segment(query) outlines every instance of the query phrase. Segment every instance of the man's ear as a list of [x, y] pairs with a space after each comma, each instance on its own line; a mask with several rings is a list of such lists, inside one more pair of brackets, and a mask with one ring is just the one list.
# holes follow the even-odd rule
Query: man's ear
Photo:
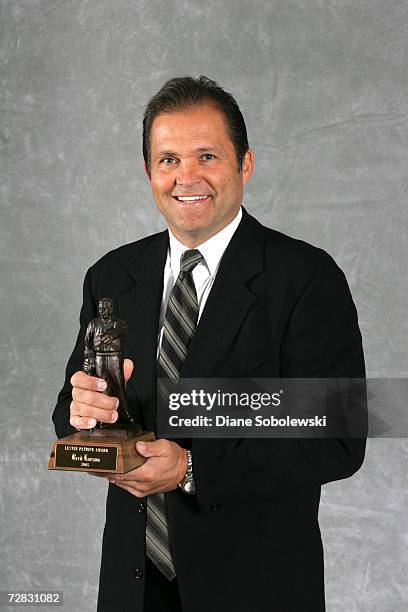
[[144, 169], [149, 180], [150, 181], [151, 179], [149, 167], [146, 163], [145, 161], [144, 163]]
[[243, 176], [243, 183], [245, 184], [251, 177], [253, 173], [254, 169], [254, 158], [253, 151], [249, 148], [244, 157], [241, 171]]

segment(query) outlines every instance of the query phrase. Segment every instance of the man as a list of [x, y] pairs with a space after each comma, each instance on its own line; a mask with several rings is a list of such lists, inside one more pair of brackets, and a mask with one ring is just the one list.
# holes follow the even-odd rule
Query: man
[[[112, 296], [120, 317], [127, 322], [125, 374], [130, 411], [146, 430], [155, 429], [156, 377], [268, 377], [364, 377], [364, 362], [355, 309], [343, 274], [326, 252], [263, 227], [242, 208], [243, 188], [253, 173], [253, 152], [249, 149], [244, 119], [233, 97], [206, 77], [172, 79], [149, 101], [144, 118], [143, 147], [146, 169], [155, 203], [167, 222], [168, 230], [110, 252], [89, 270], [85, 279], [80, 331], [53, 417], [59, 437], [95, 425], [97, 420], [110, 423], [117, 419], [117, 400], [102, 394], [104, 382], [80, 372], [86, 327], [101, 296]], [[323, 553], [317, 516], [322, 483], [353, 475], [364, 459], [363, 439], [194, 439], [177, 442], [163, 439], [138, 445], [138, 452], [148, 459], [141, 468], [111, 479], [108, 495], [98, 605], [98, 611], [265, 612], [321, 612], [324, 608]]]

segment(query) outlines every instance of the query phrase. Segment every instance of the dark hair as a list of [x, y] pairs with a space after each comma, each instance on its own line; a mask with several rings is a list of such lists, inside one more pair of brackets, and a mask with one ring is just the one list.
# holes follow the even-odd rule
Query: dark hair
[[100, 305], [100, 304], [105, 303], [109, 303], [112, 308], [113, 308], [113, 301], [112, 299], [108, 297], [103, 297], [105, 298], [101, 298], [98, 303], [98, 309]]
[[233, 96], [220, 87], [215, 81], [202, 75], [196, 78], [190, 76], [176, 77], [168, 80], [159, 91], [149, 101], [145, 110], [143, 122], [143, 154], [147, 169], [150, 171], [150, 138], [151, 128], [154, 120], [160, 113], [169, 112], [174, 112], [207, 103], [213, 104], [224, 116], [228, 132], [236, 153], [238, 172], [241, 171], [244, 157], [249, 148], [246, 128], [244, 119], [237, 103]]

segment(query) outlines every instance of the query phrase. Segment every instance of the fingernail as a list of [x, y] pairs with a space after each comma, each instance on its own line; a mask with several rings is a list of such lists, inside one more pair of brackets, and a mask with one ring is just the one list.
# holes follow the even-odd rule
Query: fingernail
[[118, 417], [118, 413], [116, 411], [112, 413], [111, 417], [111, 421], [114, 422], [116, 421]]
[[94, 419], [89, 419], [87, 422], [87, 426], [90, 428], [92, 428], [96, 426], [96, 420]]
[[100, 391], [105, 391], [107, 387], [107, 384], [105, 380], [101, 379], [99, 379], [97, 383], [97, 389]]
[[137, 445], [137, 449], [143, 452], [145, 450], [146, 446], [143, 442], [138, 442]]

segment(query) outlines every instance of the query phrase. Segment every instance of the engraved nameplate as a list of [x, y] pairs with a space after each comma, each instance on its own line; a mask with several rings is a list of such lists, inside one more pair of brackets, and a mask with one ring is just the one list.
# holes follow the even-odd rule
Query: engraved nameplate
[[114, 446], [91, 446], [71, 444], [56, 444], [55, 468], [71, 468], [76, 469], [81, 468], [86, 469], [109, 470], [116, 470], [117, 466], [118, 448]]

